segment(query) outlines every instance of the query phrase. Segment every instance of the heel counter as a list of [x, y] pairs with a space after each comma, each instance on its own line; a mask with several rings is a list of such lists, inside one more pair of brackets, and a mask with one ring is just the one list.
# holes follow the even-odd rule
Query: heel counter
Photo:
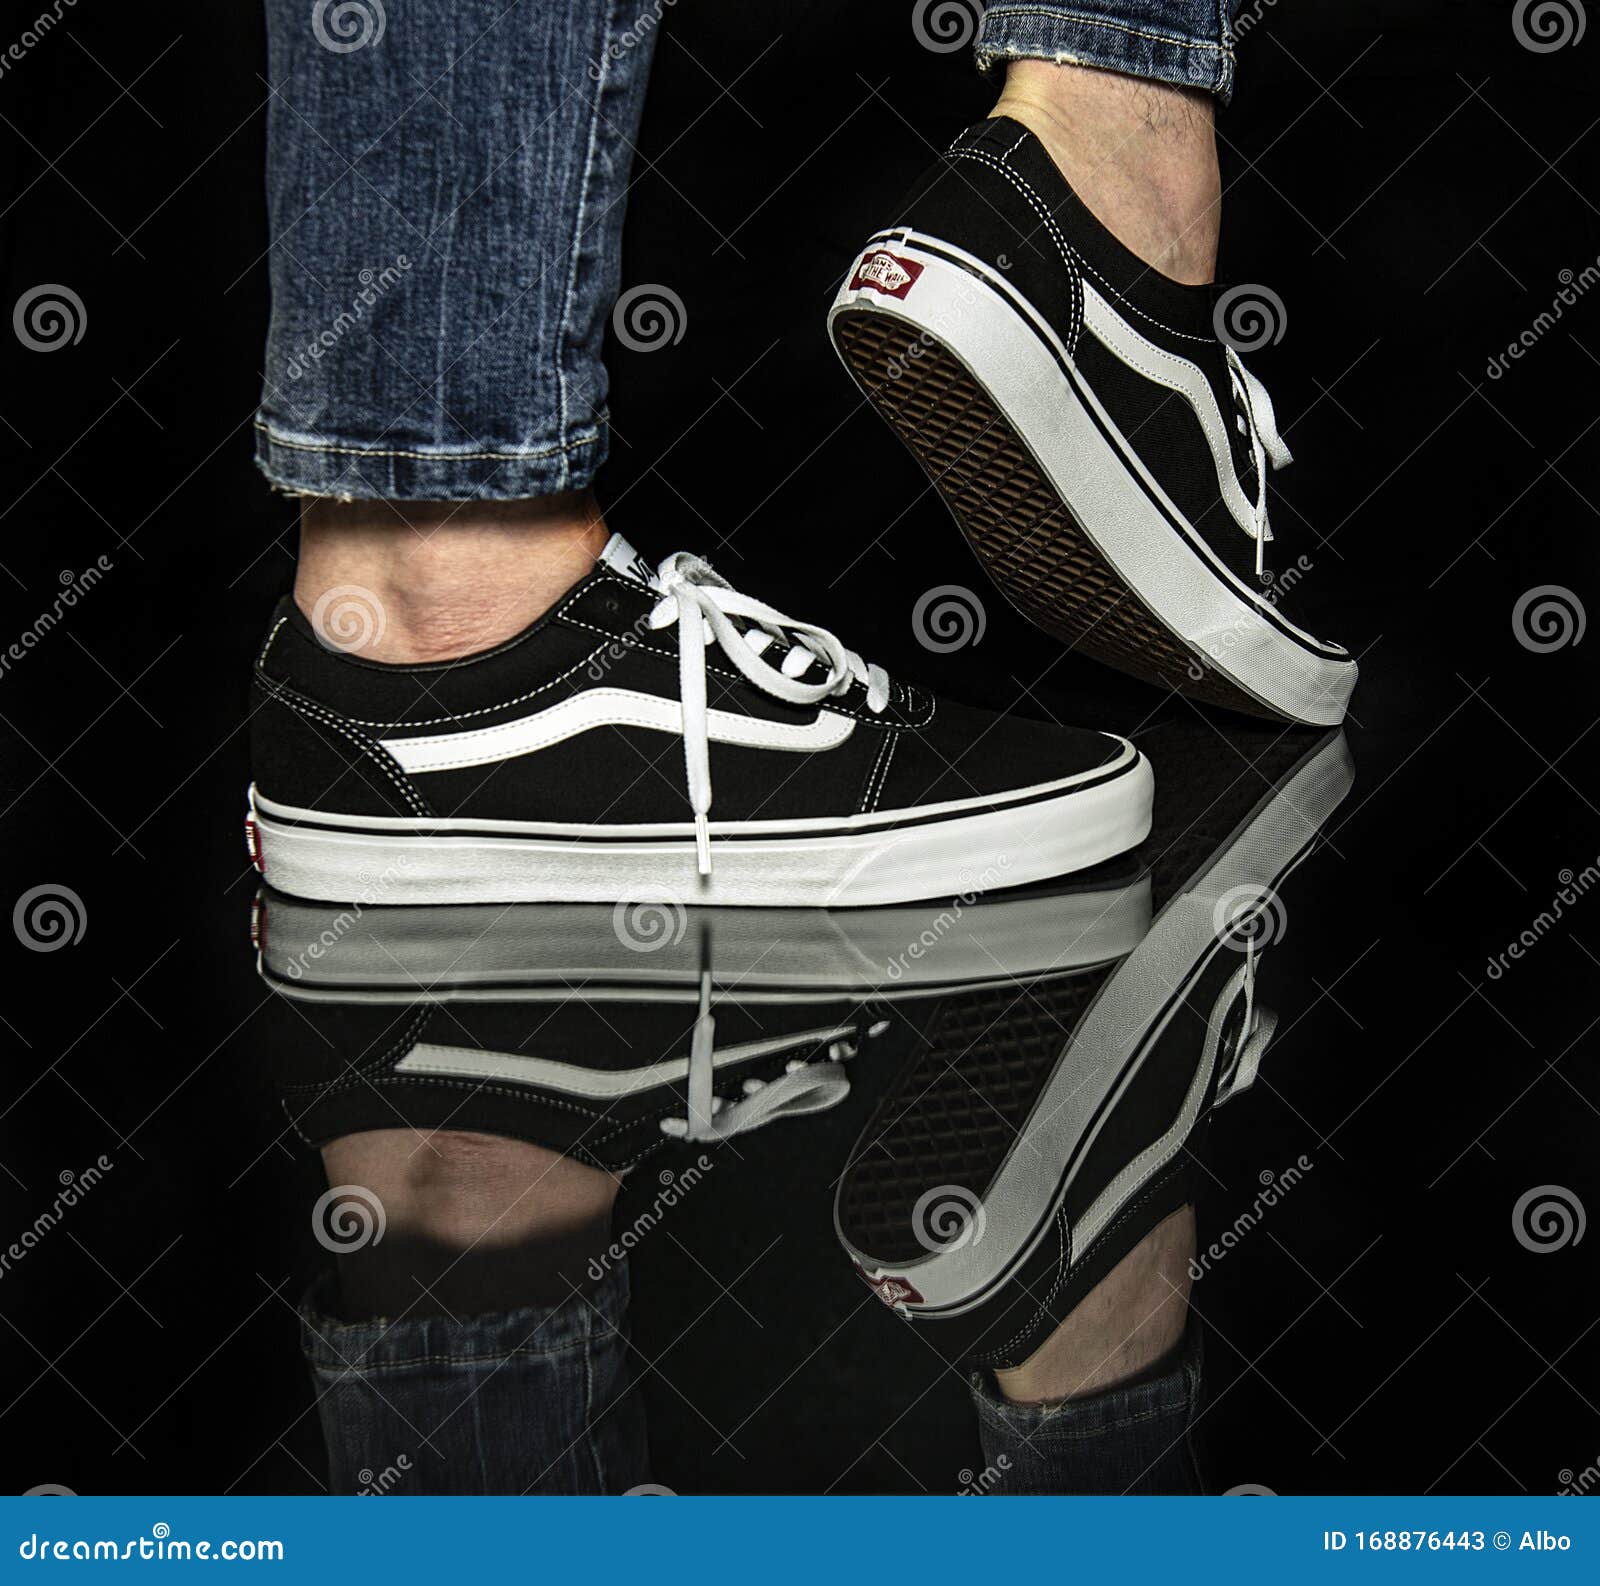
[[303, 808], [362, 815], [429, 816], [434, 813], [418, 787], [381, 743], [348, 720], [258, 670], [252, 685], [250, 732], [253, 775], [257, 790], [273, 802]]

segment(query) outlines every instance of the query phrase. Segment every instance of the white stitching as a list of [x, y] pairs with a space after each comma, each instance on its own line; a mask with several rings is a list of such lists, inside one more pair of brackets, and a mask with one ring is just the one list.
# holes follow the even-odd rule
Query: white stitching
[[570, 678], [574, 673], [591, 665], [608, 646], [600, 645], [566, 671], [554, 678], [523, 694], [491, 706], [457, 714], [416, 720], [381, 720], [348, 718], [359, 725], [385, 728], [402, 727], [422, 727], [470, 719], [522, 703]]
[[1012, 183], [1038, 215], [1054, 240], [1068, 273], [1073, 302], [1073, 323], [1068, 351], [1069, 356], [1075, 352], [1083, 321], [1083, 311], [1079, 274], [1074, 262], [1077, 256], [1065, 239], [1050, 211], [1031, 184], [1009, 165], [982, 151], [963, 149], [955, 151], [954, 157], [972, 159], [997, 171]]
[[269, 695], [308, 720], [322, 722], [349, 740], [380, 768], [400, 792], [414, 813], [427, 818], [434, 813], [415, 791], [409, 780], [383, 747], [353, 730], [333, 713], [279, 685], [269, 687]]
[[[1209, 346], [1214, 344], [1215, 338], [1196, 335], [1179, 330], [1154, 317], [1129, 299], [1074, 248], [1072, 254], [1079, 268], [1085, 270], [1104, 286], [1115, 297], [1135, 313], [1156, 327], [1177, 338]], [[962, 150], [957, 152], [962, 156], [993, 164], [1005, 174], [1026, 189], [1037, 211], [1044, 202], [1026, 178], [1009, 165], [1002, 166], [991, 157], [976, 151]], [[1055, 232], [1054, 220], [1049, 217], [1049, 210], [1043, 210], [1046, 222]], [[1058, 247], [1069, 246], [1064, 244], [1060, 234], [1056, 232]], [[1075, 334], [1073, 346], [1077, 346]], [[1081, 326], [1081, 303], [1079, 321]]]
[[349, 446], [327, 443], [310, 443], [295, 441], [258, 420], [254, 427], [267, 435], [271, 444], [298, 451], [378, 458], [383, 457], [400, 458], [440, 463], [478, 460], [535, 461], [565, 454], [573, 450], [598, 444], [598, 436], [572, 440], [551, 448], [521, 451], [448, 452], [443, 450], [426, 452]]
[[876, 787], [869, 782], [870, 795], [863, 806], [863, 813], [875, 812], [887, 783], [888, 771], [900, 735], [898, 731], [887, 736], [885, 748], [880, 756], [879, 763], [875, 769]]
[[270, 631], [258, 656], [256, 664], [258, 668], [264, 668], [267, 655], [276, 639], [278, 634], [289, 618], [285, 615], [279, 618]]
[[864, 813], [870, 812], [874, 806], [874, 790], [880, 769], [896, 738], [897, 733], [887, 733], [869, 771], [857, 812]]

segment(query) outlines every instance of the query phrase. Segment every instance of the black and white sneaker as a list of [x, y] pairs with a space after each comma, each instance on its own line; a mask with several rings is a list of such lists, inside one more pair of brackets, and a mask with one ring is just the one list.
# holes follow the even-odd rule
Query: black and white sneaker
[[1194, 1197], [1196, 1151], [1212, 1109], [1250, 1087], [1277, 1021], [1255, 996], [1258, 959], [1284, 922], [1276, 887], [1311, 847], [1354, 779], [1344, 736], [1333, 733], [1307, 747], [1290, 739], [1255, 749], [1241, 762], [1202, 744], [1204, 755], [1231, 761], [1231, 779], [1199, 768], [1207, 796], [1180, 829], [1158, 823], [1150, 844], [1157, 916], [1145, 939], [1121, 962], [1052, 986], [1021, 978], [1007, 989], [946, 998], [924, 1030], [924, 1046], [894, 1083], [854, 1150], [836, 1197], [837, 1234], [864, 1281], [900, 1316], [927, 1326], [929, 1338], [953, 1358], [999, 1367], [1018, 1365], [1151, 1228]]
[[[597, 905], [408, 906], [361, 909], [289, 898], [263, 887], [251, 920], [259, 974], [298, 1013], [284, 1039], [269, 1041], [290, 1118], [310, 1144], [369, 1128], [465, 1129], [522, 1138], [604, 1168], [621, 1169], [671, 1139], [722, 1141], [838, 1106], [862, 1065], [896, 1067], [909, 1022], [893, 1008], [974, 984], [1073, 977], [1128, 953], [1149, 927], [1149, 881], [1138, 868], [1111, 866], [1090, 880], [914, 906], [851, 910], [686, 909], [660, 900]], [[304, 1020], [322, 1039], [305, 1041]]]
[[891, 680], [824, 630], [737, 592], [697, 558], [680, 552], [651, 575], [617, 535], [594, 571], [519, 636], [479, 655], [432, 665], [376, 664], [326, 644], [290, 600], [281, 603], [256, 666], [249, 832], [253, 857], [271, 886], [297, 897], [357, 903], [601, 901], [664, 895], [685, 903], [861, 906], [1015, 885], [1076, 871], [1136, 846], [1150, 827], [1150, 765], [1127, 740], [972, 710]]
[[1267, 473], [1289, 461], [1266, 391], [1215, 328], [1231, 312], [1229, 296], [1216, 287], [1179, 285], [1143, 264], [1093, 218], [1037, 139], [1017, 122], [997, 117], [964, 132], [901, 205], [897, 222], [870, 239], [837, 296], [829, 320], [834, 343], [853, 377], [929, 473], [988, 572], [1008, 598], [1037, 625], [1115, 667], [1226, 707], [1323, 726], [1342, 722], [1358, 669], [1348, 653], [1291, 621], [1286, 595], [1305, 573], [1304, 559], [1269, 576]]

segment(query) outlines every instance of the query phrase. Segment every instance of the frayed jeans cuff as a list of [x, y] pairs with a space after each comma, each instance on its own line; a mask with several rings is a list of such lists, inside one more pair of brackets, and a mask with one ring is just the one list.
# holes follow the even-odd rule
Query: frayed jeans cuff
[[[1013, 59], [1033, 59], [1092, 67], [1213, 93], [1223, 105], [1232, 97], [1235, 59], [1225, 20], [1217, 10], [1215, 30], [1202, 37], [1187, 22], [1169, 26], [1158, 20], [1138, 20], [1101, 13], [1090, 7], [1062, 7], [1019, 4], [995, 4], [985, 11], [975, 47], [978, 67], [987, 74]], [[1185, 13], [1195, 8], [1184, 4], [1179, 9]]]
[[494, 446], [428, 447], [360, 441], [286, 431], [262, 416], [256, 419], [256, 463], [273, 487], [287, 494], [348, 499], [431, 500], [512, 500], [587, 489], [606, 457], [608, 436], [604, 423], [575, 431], [561, 439], [525, 447]]

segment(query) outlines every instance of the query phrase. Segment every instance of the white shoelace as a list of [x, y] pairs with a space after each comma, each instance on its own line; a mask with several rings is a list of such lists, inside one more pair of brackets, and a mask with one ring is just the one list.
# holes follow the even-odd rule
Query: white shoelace
[[1264, 572], [1264, 545], [1272, 536], [1268, 522], [1266, 479], [1269, 465], [1274, 471], [1292, 462], [1292, 456], [1277, 427], [1272, 401], [1263, 383], [1246, 368], [1236, 350], [1229, 345], [1225, 350], [1233, 394], [1237, 405], [1236, 425], [1249, 442], [1256, 471], [1256, 497], [1253, 509], [1253, 529], [1256, 541], [1256, 572], [1259, 577]]
[[[648, 618], [653, 630], [678, 624], [680, 688], [687, 784], [695, 822], [697, 862], [700, 875], [711, 875], [709, 812], [712, 804], [706, 688], [706, 645], [713, 638], [726, 657], [752, 685], [776, 699], [799, 705], [816, 704], [847, 691], [857, 681], [866, 686], [868, 709], [881, 712], [889, 699], [889, 681], [882, 668], [867, 663], [824, 628], [794, 620], [764, 602], [739, 593], [697, 556], [680, 551], [662, 561], [655, 577], [662, 596]], [[816, 661], [827, 669], [822, 679], [803, 683], [800, 677]], [[764, 654], [777, 643], [785, 647], [780, 665], [774, 666]], [[733, 617], [751, 624], [748, 633], [735, 628]]]
[[[850, 1081], [843, 1064], [859, 1054], [859, 1045], [842, 1030], [828, 1043], [826, 1060], [811, 1062], [799, 1058], [789, 1061], [782, 1074], [769, 1081], [753, 1078], [744, 1081], [740, 1098], [730, 1101], [715, 1095], [715, 1019], [712, 1009], [713, 976], [709, 963], [703, 961], [699, 985], [698, 1015], [692, 1031], [685, 1116], [661, 1118], [659, 1128], [670, 1137], [698, 1141], [727, 1140], [777, 1120], [823, 1111], [840, 1104], [850, 1092]], [[881, 1036], [890, 1026], [889, 1020], [878, 1020], [860, 1033], [861, 1039]]]
[[1242, 994], [1244, 1001], [1241, 1028], [1231, 1060], [1218, 1078], [1214, 1104], [1219, 1106], [1250, 1088], [1254, 1083], [1261, 1060], [1276, 1031], [1278, 1021], [1276, 1013], [1260, 1004], [1257, 997], [1258, 948], [1255, 935], [1251, 933], [1245, 939], [1246, 964], [1238, 991], [1224, 994], [1213, 1016], [1221, 1018]]

